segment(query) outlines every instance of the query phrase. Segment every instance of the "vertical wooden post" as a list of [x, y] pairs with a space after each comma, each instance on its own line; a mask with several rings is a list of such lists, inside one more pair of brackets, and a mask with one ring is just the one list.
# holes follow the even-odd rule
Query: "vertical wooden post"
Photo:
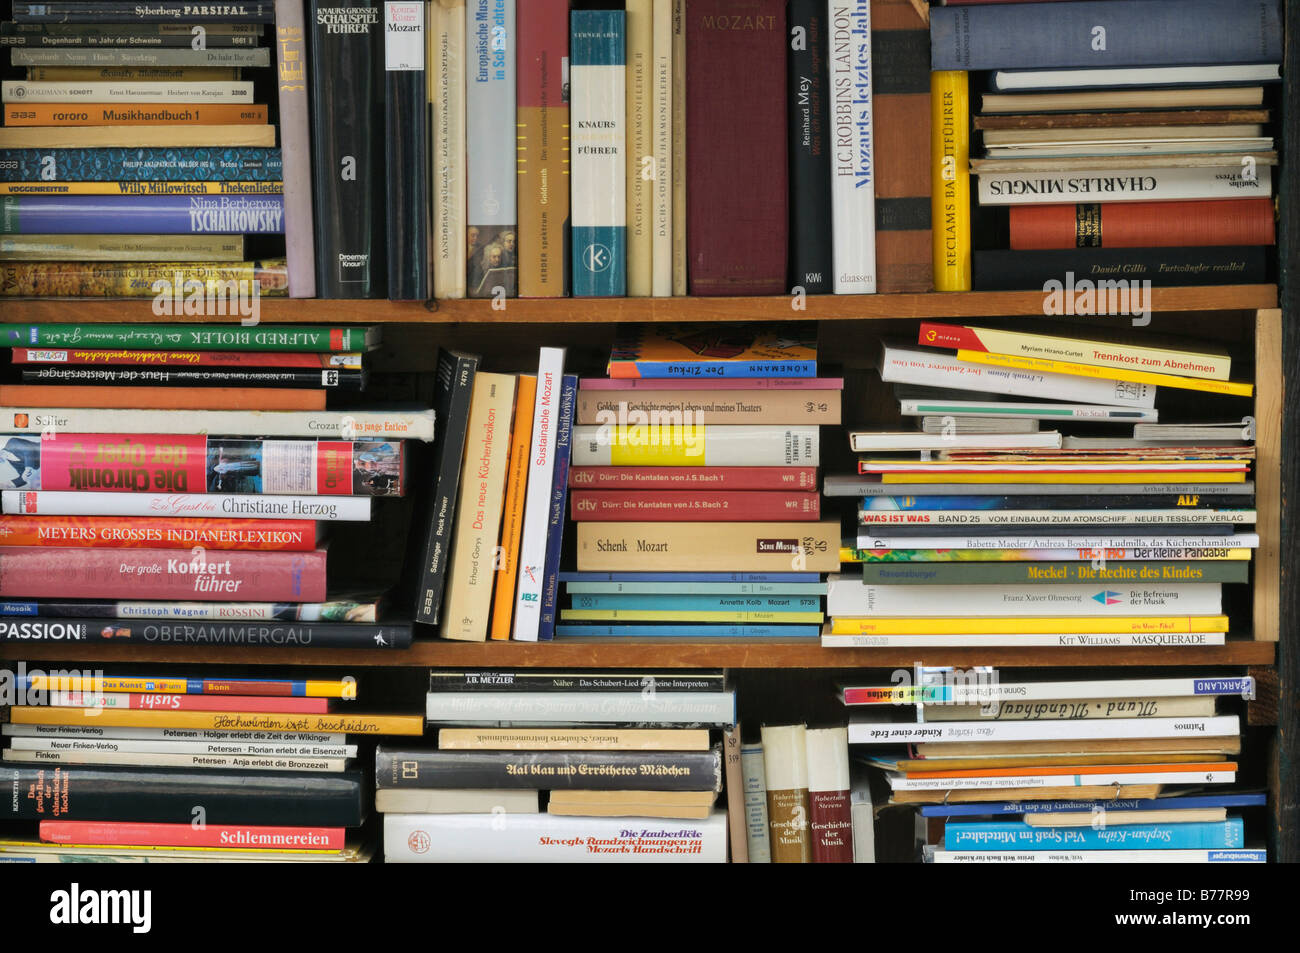
[[1279, 566], [1281, 547], [1281, 448], [1285, 386], [1282, 371], [1282, 313], [1278, 308], [1256, 311], [1255, 328], [1255, 389], [1256, 459], [1254, 464], [1255, 498], [1258, 519], [1256, 530], [1260, 536], [1260, 545], [1254, 556], [1254, 580], [1253, 637], [1257, 640], [1278, 641], [1280, 628], [1279, 601]]

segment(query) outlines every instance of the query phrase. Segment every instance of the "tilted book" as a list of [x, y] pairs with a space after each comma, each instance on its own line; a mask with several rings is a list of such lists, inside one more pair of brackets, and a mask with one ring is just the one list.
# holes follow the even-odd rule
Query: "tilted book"
[[512, 638], [523, 641], [536, 641], [540, 622], [542, 592], [555, 470], [556, 437], [560, 422], [560, 401], [563, 383], [564, 348], [541, 348], [536, 384], [536, 395], [528, 424], [531, 436], [526, 468], [526, 483], [518, 557], [517, 589], [512, 579], [511, 591], [514, 619]]
[[515, 600], [515, 587], [518, 576], [522, 525], [525, 513], [525, 496], [530, 465], [530, 452], [537, 384], [537, 378], [532, 375], [519, 375], [506, 483], [501, 534], [496, 563], [490, 636], [493, 640], [509, 640]]

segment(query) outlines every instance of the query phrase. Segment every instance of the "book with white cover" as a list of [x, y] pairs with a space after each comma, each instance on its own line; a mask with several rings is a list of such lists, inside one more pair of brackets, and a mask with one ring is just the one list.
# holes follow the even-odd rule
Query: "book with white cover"
[[1263, 89], [1259, 86], [1247, 87], [1205, 87], [1152, 89], [1081, 89], [1076, 91], [1034, 92], [1011, 94], [984, 94], [981, 99], [982, 113], [989, 114], [1097, 111], [1101, 112], [1146, 109], [1170, 110], [1260, 106], [1263, 102]]
[[981, 851], [950, 851], [926, 848], [925, 862], [944, 863], [1110, 863], [1118, 864], [1149, 863], [1169, 864], [1180, 863], [1266, 863], [1268, 853], [1262, 849], [1147, 849], [1125, 850], [1039, 850], [987, 852]]
[[380, 813], [405, 814], [536, 814], [540, 811], [538, 790], [518, 789], [402, 789], [384, 788], [375, 791], [375, 810]]
[[964, 681], [946, 679], [933, 685], [901, 686], [844, 686], [840, 692], [844, 705], [910, 704], [914, 702], [968, 704], [1004, 701], [1207, 696], [1236, 695], [1246, 698], [1254, 698], [1255, 684], [1253, 677], [1215, 677], [1139, 678], [1061, 681], [1008, 681], [978, 678], [978, 671]]
[[450, 723], [496, 722], [543, 723], [638, 723], [730, 725], [736, 721], [735, 693], [730, 691], [716, 692], [495, 692], [472, 691], [468, 692], [430, 692], [426, 697], [426, 717], [429, 722]]
[[1036, 433], [1041, 429], [1039, 419], [1027, 417], [946, 414], [942, 416], [925, 416], [920, 418], [920, 431], [927, 434], [1017, 434]]
[[[1199, 155], [1162, 159], [1165, 167], [1086, 169], [1090, 165], [1114, 160], [1062, 159], [997, 159], [973, 160], [971, 173], [977, 177], [979, 204], [990, 206], [1100, 202], [1198, 200], [1229, 198], [1269, 197], [1272, 192], [1271, 164], [1263, 153], [1252, 167], [1252, 178], [1243, 177], [1243, 164], [1225, 162], [1226, 156], [1213, 155], [1207, 164], [1192, 165], [1203, 157]], [[1079, 168], [1043, 168], [1051, 163], [1070, 163]]]
[[95, 751], [64, 751], [26, 750], [11, 748], [0, 752], [2, 760], [29, 763], [43, 763], [89, 765], [157, 766], [195, 768], [217, 768], [237, 770], [285, 770], [319, 772], [340, 772], [344, 770], [346, 759], [311, 757], [292, 754], [227, 755]]
[[1186, 771], [1165, 771], [1155, 770], [1139, 773], [1107, 770], [1105, 766], [1073, 766], [1076, 773], [1069, 775], [1052, 774], [1036, 775], [950, 777], [942, 778], [906, 777], [892, 773], [888, 775], [891, 791], [935, 791], [1000, 789], [1012, 787], [1018, 788], [1045, 788], [1124, 784], [1184, 784], [1194, 780], [1197, 784], [1216, 784], [1231, 783], [1236, 780], [1235, 768], [1216, 769], [1193, 774]]
[[1150, 718], [1036, 722], [1005, 721], [945, 722], [924, 723], [884, 721], [876, 716], [853, 716], [849, 726], [849, 744], [913, 744], [921, 742], [972, 741], [1000, 742], [1049, 740], [1054, 741], [1109, 739], [1216, 737], [1237, 736], [1240, 731], [1240, 720], [1235, 714], [1200, 718]]
[[726, 863], [727, 820], [725, 811], [716, 810], [703, 820], [500, 813], [452, 814], [385, 814], [383, 819], [384, 857], [390, 863], [626, 862], [687, 862]]
[[1236, 64], [1083, 69], [1012, 70], [996, 70], [991, 75], [991, 87], [1000, 92], [1025, 90], [1108, 89], [1127, 87], [1178, 86], [1216, 84], [1238, 84], [1254, 82], [1272, 82], [1280, 79], [1279, 64], [1257, 64]]
[[144, 739], [23, 737], [10, 737], [9, 750], [53, 752], [140, 753], [192, 755], [220, 755], [324, 758], [356, 758], [357, 745], [319, 744], [297, 744], [289, 742], [157, 740]]
[[434, 410], [409, 408], [379, 411], [150, 410], [144, 409], [55, 408], [0, 407], [0, 419], [5, 420], [5, 433], [37, 435], [56, 431], [66, 434], [142, 434], [255, 435], [265, 438], [312, 438], [338, 440], [394, 440], [407, 439], [431, 442], [434, 434]]
[[566, 352], [564, 348], [542, 347], [540, 351], [533, 416], [532, 433], [518, 563], [518, 575], [513, 614], [513, 640], [537, 641], [540, 621], [544, 563], [545, 565], [554, 465], [554, 447], [559, 418], [560, 398]]
[[113, 81], [91, 82], [42, 82], [4, 81], [0, 86], [0, 101], [7, 103], [61, 103], [76, 102], [99, 103], [134, 102], [162, 104], [201, 102], [210, 103], [252, 103], [254, 83], [250, 82], [121, 82]]
[[255, 519], [297, 519], [323, 521], [370, 521], [372, 496], [325, 496], [309, 497], [292, 495], [274, 496], [221, 494], [123, 493], [119, 492], [0, 490], [0, 510], [5, 514], [96, 516], [168, 517], [172, 516]]
[[[743, 745], [742, 750], [742, 766], [744, 781], [743, 791], [748, 845], [748, 863], [771, 863], [770, 843], [763, 748], [761, 743]], [[734, 796], [733, 792], [728, 792], [728, 797]]]
[[267, 732], [233, 731], [206, 729], [178, 729], [172, 728], [74, 725], [0, 724], [0, 735], [13, 737], [36, 738], [55, 737], [153, 740], [230, 742], [249, 741], [264, 744], [279, 742], [295, 745], [343, 745], [347, 736], [343, 733]]
[[1043, 431], [1027, 433], [1009, 433], [991, 432], [975, 433], [945, 432], [936, 433], [900, 432], [868, 432], [856, 431], [849, 434], [851, 450], [855, 452], [888, 452], [968, 449], [979, 450], [1010, 449], [1061, 449], [1062, 437], [1059, 431]]
[[1191, 557], [1166, 554], [1155, 555], [1155, 550], [1162, 550], [1258, 548], [1260, 537], [1256, 533], [1210, 536], [1014, 536], [941, 536], [873, 535], [862, 533], [857, 538], [857, 547], [863, 549], [960, 549], [1011, 550], [1078, 549], [1101, 550], [1134, 549], [1144, 551], [1138, 558], [1174, 559]]
[[832, 167], [832, 191], [833, 289], [835, 294], [865, 294], [877, 291], [875, 181], [872, 80], [873, 62], [870, 0], [828, 0], [826, 22], [831, 54], [829, 58], [830, 137], [835, 146]]
[[1216, 646], [1226, 644], [1225, 633], [1165, 633], [1031, 634], [1017, 633], [953, 635], [933, 634], [916, 635], [832, 634], [828, 626], [821, 638], [822, 648], [899, 648], [990, 647], [1051, 647], [1098, 648], [1168, 646]]

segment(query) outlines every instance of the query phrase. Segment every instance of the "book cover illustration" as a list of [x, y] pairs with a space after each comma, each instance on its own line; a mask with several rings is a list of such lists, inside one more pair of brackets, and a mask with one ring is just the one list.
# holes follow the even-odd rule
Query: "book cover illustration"
[[623, 329], [613, 348], [608, 365], [609, 376], [615, 378], [712, 375], [719, 376], [813, 376], [816, 372], [817, 351], [815, 337], [810, 337], [808, 328], [789, 326], [770, 327], [738, 324], [719, 327], [681, 326], [668, 325]]

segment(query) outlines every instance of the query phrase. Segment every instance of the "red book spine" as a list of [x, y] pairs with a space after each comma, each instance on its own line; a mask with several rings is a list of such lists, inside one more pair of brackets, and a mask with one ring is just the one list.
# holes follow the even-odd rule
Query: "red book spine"
[[331, 712], [330, 699], [313, 697], [219, 696], [196, 694], [134, 693], [101, 693], [69, 692], [52, 694], [50, 704], [60, 707], [131, 709], [146, 710], [245, 712], [309, 714], [323, 714]]
[[735, 491], [766, 490], [792, 490], [810, 493], [817, 492], [817, 469], [813, 467], [612, 467], [575, 467], [570, 469], [569, 486], [576, 489], [672, 490], [703, 489]]
[[748, 491], [726, 492], [676, 491], [621, 491], [575, 490], [571, 495], [571, 514], [574, 521], [756, 521], [815, 520], [820, 518], [820, 495], [815, 493], [791, 491]]
[[166, 548], [189, 549], [198, 546], [214, 550], [309, 551], [316, 549], [316, 523], [303, 520], [289, 520], [121, 517], [0, 515], [0, 545], [11, 546], [134, 548]]
[[255, 552], [224, 552], [214, 559], [202, 551], [195, 555], [164, 549], [107, 549], [52, 547], [0, 547], [0, 596], [11, 598], [147, 599], [193, 601], [323, 602], [326, 598], [326, 552], [322, 550], [305, 553]]
[[689, 0], [685, 14], [686, 63], [686, 175], [688, 279], [691, 295], [778, 295], [787, 291], [788, 207], [785, 17], [785, 0]]
[[1010, 213], [1010, 247], [1014, 250], [1059, 249], [1090, 247], [1122, 248], [1137, 247], [1189, 247], [1271, 245], [1276, 243], [1273, 200], [1257, 199], [1012, 206]]
[[322, 369], [334, 367], [361, 367], [360, 354], [273, 352], [172, 351], [27, 348], [19, 347], [11, 351], [11, 362], [17, 364], [114, 365], [137, 366], [211, 366], [232, 367]]
[[918, 344], [935, 347], [983, 351], [987, 350], [976, 334], [966, 327], [930, 322], [922, 322], [918, 331]]
[[849, 791], [845, 790], [829, 791], [813, 791], [809, 790], [809, 823], [813, 863], [854, 863], [852, 832], [852, 820]]
[[43, 820], [40, 824], [39, 837], [45, 843], [118, 846], [161, 846], [223, 848], [229, 849], [263, 848], [273, 850], [305, 850], [338, 851], [344, 847], [346, 830], [342, 828], [318, 828], [229, 825], [206, 825], [197, 827], [187, 824]]

